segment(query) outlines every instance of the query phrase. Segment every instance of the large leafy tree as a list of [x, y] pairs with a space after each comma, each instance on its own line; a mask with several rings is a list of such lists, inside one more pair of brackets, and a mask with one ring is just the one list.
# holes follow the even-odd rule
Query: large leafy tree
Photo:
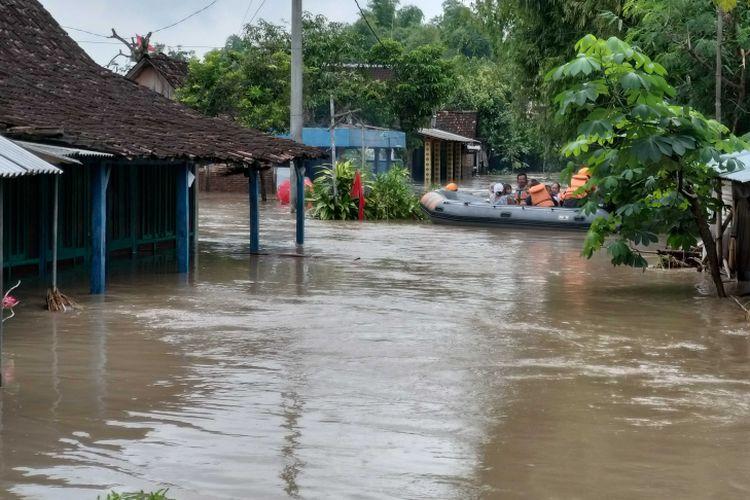
[[391, 48], [389, 65], [393, 67], [395, 77], [388, 82], [387, 101], [402, 130], [409, 134], [426, 125], [433, 113], [447, 102], [454, 88], [454, 78], [453, 66], [450, 61], [441, 58], [442, 49], [438, 46], [430, 45], [419, 47], [411, 51], [403, 51], [396, 45]]
[[676, 91], [666, 80], [667, 72], [663, 66], [614, 36], [606, 40], [588, 34], [576, 44], [577, 56], [548, 74], [548, 79], [565, 83], [569, 86], [555, 98], [559, 113], [579, 125], [575, 137], [563, 149], [564, 155], [575, 159], [568, 170], [580, 165], [587, 165], [592, 175], [585, 189], [590, 192], [586, 209], [593, 212], [600, 203], [611, 208], [609, 215], [596, 220], [590, 229], [584, 247], [584, 254], [589, 257], [599, 249], [606, 248], [614, 265], [645, 266], [646, 262], [636, 246], [658, 242], [659, 235], [666, 235], [666, 245], [678, 249], [687, 249], [701, 239], [707, 254], [712, 279], [720, 296], [725, 296], [715, 244], [708, 222], [711, 212], [719, 209], [720, 202], [712, 195], [717, 172], [711, 163], [732, 169], [734, 165], [721, 163], [720, 154], [741, 148], [745, 144], [729, 134], [727, 128], [690, 107], [678, 105], [673, 101]]
[[[750, 53], [750, 3], [734, 0], [627, 0], [624, 10], [627, 40], [634, 45], [658, 55], [654, 58], [667, 69], [672, 77], [680, 100], [706, 113], [716, 114], [720, 109], [723, 121], [736, 133], [744, 134], [750, 131], [750, 110], [745, 103], [748, 85], [747, 70], [747, 60]], [[717, 46], [720, 50], [720, 71], [717, 75], [716, 54]], [[718, 75], [719, 81], [720, 98], [717, 107], [716, 82]], [[717, 7], [721, 21], [717, 23]]]

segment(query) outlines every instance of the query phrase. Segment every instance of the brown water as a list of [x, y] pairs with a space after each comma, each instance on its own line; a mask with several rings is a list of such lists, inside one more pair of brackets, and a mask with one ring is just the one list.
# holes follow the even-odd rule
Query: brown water
[[[63, 288], [84, 301], [84, 311], [58, 316], [36, 309], [29, 286], [20, 294], [26, 303], [7, 327], [0, 437], [0, 498], [92, 499], [108, 489], [130, 490], [168, 487], [175, 498], [586, 498], [747, 498], [750, 494], [750, 345], [747, 327], [733, 305], [704, 296], [702, 276], [692, 272], [645, 272], [612, 268], [603, 256], [587, 262], [578, 258], [583, 235], [555, 232], [465, 229], [418, 224], [308, 223], [307, 258], [247, 255], [246, 203], [243, 196], [202, 199], [200, 258], [197, 272], [187, 282], [170, 273], [171, 262], [124, 263], [112, 271], [110, 294], [101, 302], [86, 296], [81, 282], [71, 275]], [[264, 206], [262, 241], [270, 252], [289, 252], [294, 228], [285, 210]]]

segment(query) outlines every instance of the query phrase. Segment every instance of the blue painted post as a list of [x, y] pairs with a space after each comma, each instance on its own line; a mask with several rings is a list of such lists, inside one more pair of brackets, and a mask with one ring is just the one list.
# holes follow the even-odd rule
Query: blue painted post
[[380, 157], [381, 148], [374, 148], [374, 153], [373, 166], [372, 173], [376, 175], [379, 173], [379, 169]]
[[92, 224], [92, 253], [90, 283], [90, 291], [92, 295], [100, 295], [104, 293], [106, 288], [106, 265], [107, 247], [106, 243], [107, 227], [107, 183], [109, 175], [109, 166], [101, 163], [92, 168], [91, 176]]
[[384, 172], [387, 172], [391, 170], [392, 164], [393, 149], [391, 148], [387, 148], [384, 150], [386, 154], [385, 163], [385, 168]]
[[305, 195], [304, 197], [305, 190], [304, 186], [305, 170], [302, 164], [302, 160], [296, 160], [294, 166], [296, 169], [298, 164], [300, 166], [297, 171], [298, 175], [296, 176], [297, 186], [297, 191], [298, 195], [296, 201], [296, 241], [297, 245], [303, 245], [304, 243], [305, 206]]
[[46, 281], [48, 256], [49, 256], [48, 248], [49, 244], [49, 188], [47, 176], [41, 176], [39, 179], [40, 184], [39, 189], [40, 194], [39, 213], [39, 257], [38, 268], [39, 276], [42, 281]]
[[259, 251], [259, 223], [259, 187], [260, 181], [259, 174], [259, 170], [255, 168], [251, 168], [248, 174], [249, 186], [249, 203], [250, 217], [249, 221], [250, 227], [250, 252], [256, 255]]
[[189, 197], [189, 175], [190, 171], [188, 165], [184, 164], [177, 167], [176, 198], [176, 242], [177, 264], [178, 272], [182, 274], [189, 272], [190, 254], [190, 220]]

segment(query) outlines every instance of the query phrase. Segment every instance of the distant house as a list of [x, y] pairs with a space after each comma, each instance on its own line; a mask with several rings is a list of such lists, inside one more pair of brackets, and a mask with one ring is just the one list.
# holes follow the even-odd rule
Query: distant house
[[188, 75], [188, 62], [171, 57], [162, 53], [157, 54], [146, 54], [129, 70], [126, 76], [129, 79], [143, 86], [161, 94], [170, 99], [174, 99], [176, 89], [180, 87], [186, 82]]
[[477, 111], [440, 111], [433, 117], [430, 128], [419, 129], [418, 134], [422, 137], [423, 146], [414, 150], [412, 160], [412, 177], [414, 181], [422, 183], [427, 187], [436, 184], [443, 184], [449, 182], [460, 182], [469, 178], [486, 164], [486, 156], [483, 150], [481, 141], [477, 137], [478, 115]]
[[[195, 238], [198, 206], [194, 178], [199, 166], [206, 163], [224, 163], [247, 172], [252, 183], [257, 181], [256, 171], [292, 160], [320, 157], [321, 151], [240, 126], [232, 122], [206, 116], [99, 66], [73, 41], [37, 0], [0, 1], [0, 32], [4, 37], [0, 49], [0, 134], [11, 139], [45, 144], [54, 155], [56, 147], [84, 149], [74, 165], [63, 166], [60, 181], [60, 258], [90, 266], [91, 293], [104, 293], [108, 258], [116, 256], [133, 256], [162, 249], [174, 252], [177, 271], [187, 272]], [[36, 209], [49, 201], [49, 186], [44, 177], [34, 176], [20, 184], [6, 184], [6, 202], [33, 209], [8, 211], [5, 237], [11, 251], [6, 256], [5, 267], [14, 269], [31, 266], [45, 270], [50, 256], [48, 211]], [[7, 228], [22, 228], [14, 233]]]
[[442, 130], [465, 137], [473, 139], [477, 139], [478, 131], [478, 111], [452, 111], [444, 110], [436, 113], [434, 120], [434, 128]]

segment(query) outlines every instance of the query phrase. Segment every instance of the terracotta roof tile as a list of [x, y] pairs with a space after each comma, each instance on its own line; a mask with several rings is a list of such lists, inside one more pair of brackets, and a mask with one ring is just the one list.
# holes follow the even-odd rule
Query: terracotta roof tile
[[478, 113], [475, 111], [441, 111], [436, 114], [435, 128], [473, 139], [477, 138], [477, 129]]
[[222, 119], [206, 117], [183, 105], [172, 101], [98, 65], [68, 36], [37, 0], [1, 0], [0, 5], [0, 90], [0, 132], [19, 138], [41, 138], [72, 146], [99, 150], [130, 158], [189, 159], [204, 161], [280, 163], [295, 157], [315, 157], [323, 154], [320, 150], [270, 136]]

